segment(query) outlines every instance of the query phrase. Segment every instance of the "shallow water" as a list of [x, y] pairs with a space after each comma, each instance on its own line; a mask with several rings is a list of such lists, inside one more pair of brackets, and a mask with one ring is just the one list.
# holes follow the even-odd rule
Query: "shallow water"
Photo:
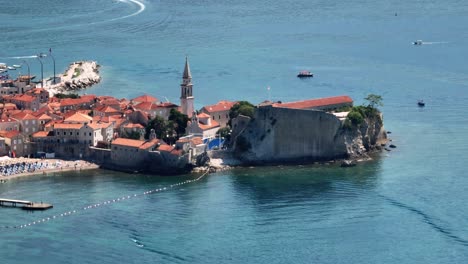
[[[368, 93], [382, 94], [385, 126], [397, 148], [373, 162], [346, 169], [333, 166], [293, 166], [240, 169], [211, 175], [198, 182], [176, 189], [78, 213], [22, 230], [0, 229], [0, 254], [4, 263], [108, 263], [112, 262], [271, 263], [465, 263], [468, 259], [468, 221], [466, 163], [468, 156], [467, 136], [468, 122], [467, 106], [468, 4], [462, 1], [393, 1], [382, 3], [371, 1], [196, 1], [140, 1], [145, 7], [131, 1], [50, 1], [28, 1], [22, 4], [0, 0], [1, 37], [0, 61], [15, 65], [19, 61], [7, 57], [32, 55], [52, 48], [60, 72], [73, 60], [93, 59], [102, 64], [103, 81], [86, 92], [124, 97], [139, 96], [143, 91], [177, 103], [185, 54], [190, 58], [197, 108], [224, 99], [244, 99], [257, 103], [269, 98], [284, 101], [347, 94], [354, 98], [359, 105]], [[1, 208], [0, 226], [28, 223], [44, 217], [185, 180], [191, 176], [169, 178], [97, 170], [52, 177], [35, 177], [13, 180], [0, 185], [0, 197], [37, 200], [53, 203], [54, 209], [44, 212], [28, 213], [15, 209]], [[299, 70], [310, 70], [315, 74], [313, 79], [300, 80], [295, 77]], [[39, 61], [29, 58], [32, 72], [40, 77]], [[52, 75], [52, 62], [45, 59], [45, 75]], [[410, 45], [417, 39], [432, 43], [419, 46]], [[417, 108], [417, 99], [424, 99], [427, 107]]]

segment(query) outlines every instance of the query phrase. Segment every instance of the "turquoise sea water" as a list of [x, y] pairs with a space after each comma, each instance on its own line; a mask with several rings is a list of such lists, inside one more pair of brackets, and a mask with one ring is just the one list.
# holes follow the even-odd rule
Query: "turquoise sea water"
[[[123, 1], [101, 0], [51, 1], [0, 1], [0, 62], [15, 64], [22, 62], [11, 57], [32, 55], [52, 49], [57, 62], [57, 71], [61, 73], [72, 60], [95, 59], [102, 65], [103, 82], [86, 92], [132, 98], [145, 92], [177, 103], [185, 54], [190, 57], [197, 108], [224, 99], [236, 100], [244, 99], [257, 103], [269, 98], [283, 101], [348, 94], [359, 104], [368, 93], [383, 95], [385, 124], [397, 149], [372, 162], [345, 169], [334, 166], [308, 166], [249, 168], [214, 174], [182, 187], [84, 211], [21, 230], [0, 228], [0, 263], [141, 263], [145, 262], [186, 263], [466, 263], [468, 259], [468, 177], [465, 169], [468, 158], [467, 132], [468, 72], [468, 4], [464, 1], [304, 1], [163, 1]], [[170, 185], [196, 176], [160, 177], [97, 170], [56, 176], [16, 179], [0, 185], [0, 197], [37, 200], [53, 203], [54, 209], [44, 212], [28, 213], [15, 209], [0, 208], [0, 226], [23, 224], [104, 201]], [[314, 79], [299, 80], [295, 76], [300, 69], [315, 72]], [[28, 59], [32, 72], [40, 76], [40, 65], [36, 59]], [[44, 70], [49, 77], [52, 73], [52, 62], [45, 59]], [[421, 98], [426, 101], [426, 108], [417, 108], [416, 101]], [[418, 38], [427, 43], [421, 46], [410, 45]]]

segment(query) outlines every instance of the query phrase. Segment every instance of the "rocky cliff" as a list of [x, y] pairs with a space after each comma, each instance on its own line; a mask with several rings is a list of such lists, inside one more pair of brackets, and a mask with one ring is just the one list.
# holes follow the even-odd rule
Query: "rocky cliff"
[[236, 157], [246, 164], [280, 163], [287, 162], [319, 161], [350, 158], [360, 158], [370, 151], [380, 148], [380, 145], [386, 138], [381, 115], [377, 115], [371, 118], [365, 118], [361, 124], [357, 125], [345, 126], [342, 121], [332, 114], [321, 111], [280, 108], [267, 106], [257, 108], [253, 118], [239, 116], [237, 120], [233, 120], [233, 129], [231, 146]]

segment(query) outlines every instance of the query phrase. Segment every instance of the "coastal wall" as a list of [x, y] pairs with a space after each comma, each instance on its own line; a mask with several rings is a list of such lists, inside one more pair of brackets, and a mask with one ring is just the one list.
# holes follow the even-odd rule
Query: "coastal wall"
[[373, 148], [379, 137], [385, 135], [382, 122], [370, 123], [366, 119], [362, 126], [344, 129], [342, 123], [335, 115], [320, 111], [282, 108], [266, 106], [257, 108], [254, 117], [245, 126], [239, 125], [233, 130], [234, 141], [232, 147], [236, 157], [246, 163], [269, 163], [315, 161], [347, 158], [360, 155]]

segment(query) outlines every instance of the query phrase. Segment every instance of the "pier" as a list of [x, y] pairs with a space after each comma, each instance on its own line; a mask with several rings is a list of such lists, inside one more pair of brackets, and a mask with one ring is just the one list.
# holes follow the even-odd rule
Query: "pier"
[[0, 198], [0, 206], [11, 207], [19, 207], [25, 210], [46, 210], [51, 208], [54, 207], [50, 204], [40, 202], [40, 203], [29, 201], [24, 200], [8, 199]]

